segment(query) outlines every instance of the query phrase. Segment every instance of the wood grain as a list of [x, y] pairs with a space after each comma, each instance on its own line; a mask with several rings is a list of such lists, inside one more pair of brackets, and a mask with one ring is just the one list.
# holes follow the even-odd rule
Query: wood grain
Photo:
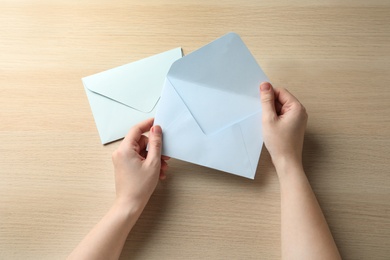
[[[320, 202], [344, 259], [388, 259], [390, 252], [390, 169], [390, 2], [385, 0], [308, 1], [206, 0], [94, 1], [0, 0], [0, 259], [63, 259], [108, 209], [114, 197], [113, 169], [111, 163], [111, 153], [119, 143], [101, 146], [86, 96], [80, 78], [179, 46], [188, 53], [232, 30], [240, 34], [274, 85], [287, 88], [299, 98], [310, 113], [304, 151], [304, 161], [307, 174]], [[122, 255], [122, 259], [280, 259], [280, 202], [278, 181], [268, 153], [263, 149], [256, 179], [253, 181], [172, 159], [167, 180], [159, 185], [144, 213], [129, 237]]]

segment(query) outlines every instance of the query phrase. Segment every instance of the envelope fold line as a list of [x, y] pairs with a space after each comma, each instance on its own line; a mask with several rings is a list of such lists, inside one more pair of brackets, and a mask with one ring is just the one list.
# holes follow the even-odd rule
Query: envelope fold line
[[91, 89], [87, 86], [86, 87], [87, 89], [95, 94], [99, 95], [108, 99], [115, 102], [125, 106], [133, 109], [138, 111], [142, 113], [149, 113], [154, 110], [160, 98], [158, 98], [156, 102], [153, 106], [149, 111], [145, 111], [135, 108], [137, 107], [131, 106], [129, 105], [114, 99], [114, 98], [108, 96], [98, 92]]
[[249, 164], [251, 168], [251, 172], [253, 176], [255, 172], [255, 171], [251, 161], [250, 158], [246, 142], [245, 143], [245, 138], [243, 133], [242, 128], [240, 124], [238, 124], [239, 130], [240, 130], [239, 132], [241, 133], [241, 137], [246, 153], [249, 163]]

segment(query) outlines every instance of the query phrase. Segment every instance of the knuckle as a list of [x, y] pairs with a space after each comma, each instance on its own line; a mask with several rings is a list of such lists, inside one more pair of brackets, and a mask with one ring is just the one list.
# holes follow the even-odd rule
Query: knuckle
[[305, 107], [301, 104], [298, 105], [298, 110], [302, 113], [306, 112], [305, 111]]
[[112, 154], [112, 160], [113, 162], [117, 161], [117, 160], [119, 157], [119, 151], [117, 148]]
[[156, 148], [159, 149], [161, 149], [162, 145], [162, 142], [160, 138], [156, 139], [154, 139], [150, 141], [150, 144]]
[[301, 104], [300, 107], [301, 107], [301, 111], [306, 117], [307, 115], [307, 111], [305, 107]]
[[271, 95], [267, 93], [268, 94], [263, 94], [261, 97], [262, 102], [264, 103], [273, 102], [273, 98], [272, 95]]
[[297, 105], [297, 109], [299, 113], [299, 114], [303, 119], [303, 120], [307, 121], [308, 117], [308, 114], [306, 109], [303, 105], [299, 103], [298, 107]]
[[301, 103], [297, 102], [296, 101], [296, 106], [295, 106], [297, 111], [301, 114], [302, 114], [306, 113], [306, 109], [305, 108]]
[[115, 150], [112, 154], [112, 159], [114, 162], [122, 159], [126, 157], [127, 157], [128, 152], [126, 150], [119, 148]]

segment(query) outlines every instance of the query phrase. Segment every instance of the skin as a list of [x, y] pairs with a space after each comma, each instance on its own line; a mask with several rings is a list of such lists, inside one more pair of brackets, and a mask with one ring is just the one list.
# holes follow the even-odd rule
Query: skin
[[[308, 117], [305, 109], [294, 96], [284, 89], [274, 89], [270, 83], [265, 82], [260, 85], [263, 114], [263, 132], [264, 142], [270, 154], [279, 178], [281, 195], [281, 227], [282, 259], [341, 259], [337, 248], [323, 214], [304, 172], [302, 164], [302, 150], [305, 131]], [[153, 126], [153, 119], [149, 119], [133, 127], [112, 156], [115, 172], [116, 199], [109, 211], [100, 221], [86, 236], [68, 257], [68, 259], [118, 259], [127, 237], [143, 210], [156, 187], [159, 179], [165, 179], [166, 175], [168, 157], [161, 156], [162, 132], [160, 126]], [[143, 134], [149, 131], [149, 138]], [[149, 151], [145, 152], [148, 144]]]
[[[167, 163], [168, 157], [161, 156], [162, 132], [160, 126], [153, 126], [153, 118], [140, 123], [131, 129], [120, 145], [117, 150], [113, 152], [112, 159], [114, 165], [115, 173], [116, 199], [108, 212], [92, 230], [85, 237], [69, 256], [68, 259], [118, 259], [121, 253], [124, 244], [129, 233], [141, 214], [149, 199], [155, 189], [159, 179], [165, 179], [165, 172], [167, 168]], [[142, 134], [150, 130], [148, 137]], [[146, 147], [149, 143], [149, 151], [146, 153]]]
[[274, 89], [270, 83], [265, 82], [260, 85], [262, 106], [263, 112], [263, 124], [264, 142], [270, 154], [278, 175], [280, 183], [281, 201], [281, 237], [282, 259], [341, 259], [338, 250], [323, 214], [306, 176], [302, 164], [302, 150], [304, 137], [308, 116], [304, 107], [294, 96], [284, 89]]

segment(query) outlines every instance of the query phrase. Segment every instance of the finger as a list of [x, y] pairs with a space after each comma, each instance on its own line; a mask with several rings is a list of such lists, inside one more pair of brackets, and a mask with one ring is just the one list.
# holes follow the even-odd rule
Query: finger
[[274, 95], [277, 97], [277, 101], [283, 106], [281, 106], [279, 115], [283, 115], [287, 113], [289, 111], [293, 109], [298, 107], [302, 107], [302, 106], [298, 99], [287, 90], [285, 89], [276, 89], [275, 92], [278, 95]]
[[166, 173], [164, 173], [168, 170], [168, 166], [167, 162], [166, 162], [163, 160], [161, 160], [161, 165], [159, 179], [161, 180], [165, 180], [166, 178]]
[[166, 161], [171, 159], [171, 157], [163, 155], [162, 154], [161, 159]]
[[142, 152], [141, 150], [139, 154], [140, 158], [140, 159], [144, 160], [147, 156], [147, 151], [146, 150], [142, 150]]
[[168, 170], [169, 167], [168, 166], [167, 162], [166, 162], [163, 160], [161, 160], [161, 169], [164, 171]]
[[262, 111], [263, 117], [270, 118], [270, 117], [274, 117], [276, 116], [275, 105], [275, 100], [274, 91], [272, 85], [268, 82], [264, 82], [260, 84], [261, 99]]
[[142, 134], [149, 131], [152, 126], [153, 126], [154, 118], [150, 118], [150, 119], [145, 120], [132, 127], [128, 133], [125, 137], [124, 142], [126, 143], [130, 143], [133, 141], [134, 141], [138, 142], [140, 139]]
[[160, 126], [156, 125], [151, 128], [151, 130], [149, 134], [149, 143], [148, 154], [146, 160], [150, 163], [154, 163], [160, 166], [161, 155], [162, 143], [162, 130]]
[[139, 142], [138, 140], [139, 147], [139, 151], [136, 151], [139, 153], [144, 150], [145, 150], [148, 144], [149, 140], [149, 138], [147, 136], [143, 135], [141, 135]]
[[275, 107], [277, 115], [280, 115], [281, 113], [282, 108], [282, 104], [277, 100], [275, 100]]
[[161, 180], [165, 180], [166, 179], [166, 175], [164, 171], [161, 170], [160, 172], [159, 179]]
[[275, 92], [276, 101], [278, 101], [282, 106], [286, 104], [287, 103], [295, 102], [299, 102], [297, 98], [290, 93], [287, 89], [282, 89], [284, 88], [278, 89], [278, 88], [274, 90]]

